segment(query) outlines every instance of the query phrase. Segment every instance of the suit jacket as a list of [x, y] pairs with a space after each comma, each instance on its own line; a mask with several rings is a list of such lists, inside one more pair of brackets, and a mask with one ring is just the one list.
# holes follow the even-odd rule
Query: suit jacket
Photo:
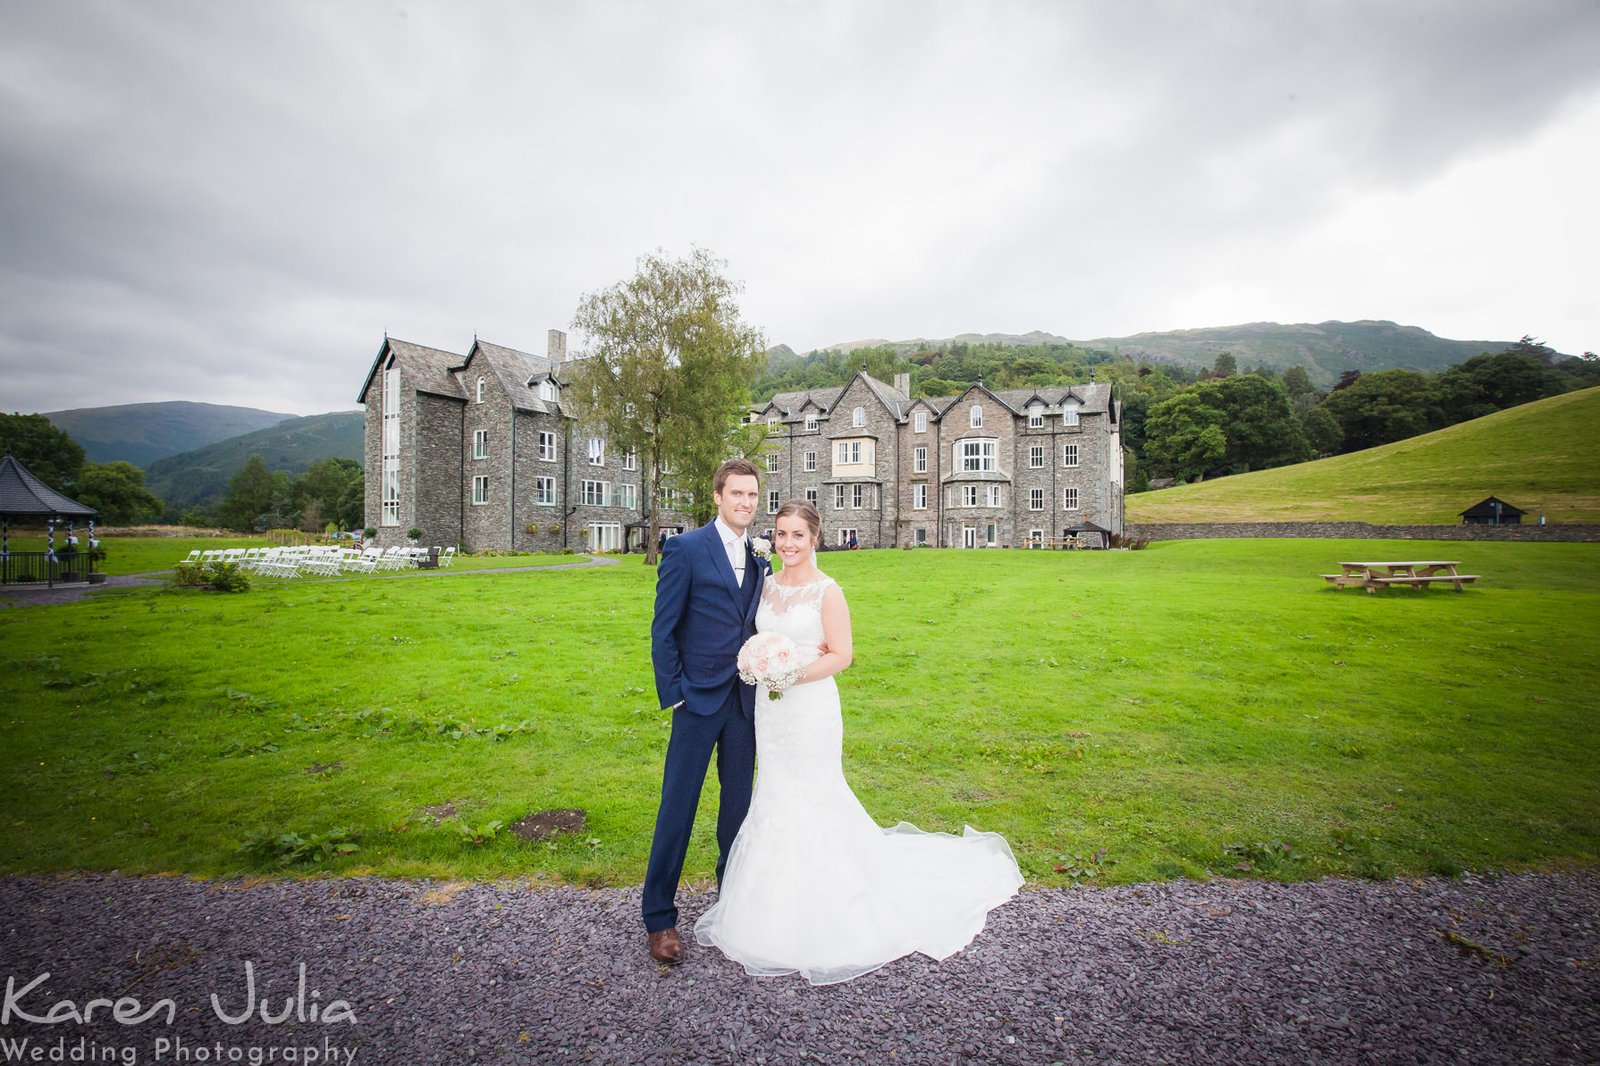
[[746, 586], [739, 585], [714, 522], [668, 540], [660, 558], [652, 630], [652, 659], [661, 707], [671, 707], [682, 701], [687, 711], [705, 716], [719, 711], [736, 685], [746, 714], [753, 714], [755, 689], [738, 681], [736, 660], [739, 649], [755, 631], [755, 616], [763, 583], [771, 568], [768, 562], [751, 553], [747, 562]]

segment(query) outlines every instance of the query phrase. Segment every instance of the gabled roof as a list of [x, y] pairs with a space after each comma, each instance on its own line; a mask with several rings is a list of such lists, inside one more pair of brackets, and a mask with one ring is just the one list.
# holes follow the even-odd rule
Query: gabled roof
[[1459, 513], [1460, 516], [1491, 515], [1498, 513], [1502, 515], [1525, 515], [1526, 511], [1499, 499], [1492, 495], [1483, 500], [1464, 511]]
[[840, 387], [780, 393], [774, 395], [766, 404], [755, 409], [763, 411], [774, 405], [783, 415], [784, 419], [794, 419], [800, 417], [799, 412], [808, 403], [819, 408], [825, 413], [832, 410], [835, 403], [844, 390]]
[[417, 391], [465, 401], [466, 395], [451, 372], [462, 361], [462, 357], [456, 354], [387, 337], [382, 345], [356, 398], [357, 402], [363, 402], [375, 376], [391, 354], [400, 366], [403, 378], [409, 386]]
[[898, 421], [903, 421], [910, 404], [910, 398], [893, 387], [871, 376], [864, 371], [859, 371], [857, 375]]
[[0, 515], [7, 519], [22, 517], [91, 517], [99, 513], [94, 509], [82, 504], [53, 489], [38, 479], [10, 454], [0, 457]]
[[473, 364], [477, 358], [483, 359], [495, 375], [501, 386], [517, 409], [548, 414], [556, 410], [567, 414], [567, 405], [558, 401], [554, 403], [540, 398], [536, 387], [538, 382], [550, 378], [560, 381], [563, 370], [562, 362], [479, 340], [475, 340], [462, 369]]

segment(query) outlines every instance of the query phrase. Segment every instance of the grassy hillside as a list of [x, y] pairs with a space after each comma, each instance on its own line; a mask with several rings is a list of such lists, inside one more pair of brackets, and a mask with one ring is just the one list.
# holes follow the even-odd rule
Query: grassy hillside
[[171, 401], [47, 412], [44, 416], [84, 447], [88, 459], [97, 462], [127, 461], [144, 469], [155, 461], [280, 423], [295, 416], [250, 408], [183, 401]]
[[251, 454], [260, 454], [270, 469], [302, 474], [311, 462], [335, 456], [362, 460], [364, 414], [358, 410], [287, 419], [276, 425], [154, 462], [147, 470], [147, 488], [171, 507], [204, 506], [221, 500], [231, 476], [243, 466]]
[[1550, 522], [1600, 522], [1600, 388], [1592, 388], [1520, 406], [1405, 441], [1322, 460], [1127, 497], [1127, 519], [1131, 522], [1198, 521], [1365, 521], [1377, 523], [1456, 523], [1462, 510], [1492, 494], [1529, 512], [1528, 522], [1543, 513]]

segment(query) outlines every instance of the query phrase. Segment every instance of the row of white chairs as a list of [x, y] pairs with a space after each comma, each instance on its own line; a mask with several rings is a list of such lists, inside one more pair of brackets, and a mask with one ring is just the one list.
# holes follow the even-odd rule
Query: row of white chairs
[[[292, 578], [305, 574], [337, 576], [343, 573], [368, 573], [406, 569], [421, 565], [429, 559], [431, 550], [417, 547], [368, 548], [364, 549], [316, 546], [291, 546], [285, 547], [241, 548], [191, 551], [183, 563], [201, 565], [212, 562], [232, 562], [263, 576]], [[451, 547], [431, 549], [441, 567], [453, 566], [457, 548]]]

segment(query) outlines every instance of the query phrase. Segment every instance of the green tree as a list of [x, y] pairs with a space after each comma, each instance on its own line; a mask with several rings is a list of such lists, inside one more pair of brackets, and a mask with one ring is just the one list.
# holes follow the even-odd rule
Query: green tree
[[227, 493], [218, 509], [218, 518], [224, 526], [241, 531], [280, 527], [288, 524], [292, 487], [287, 472], [270, 470], [259, 454], [252, 454], [230, 480]]
[[1222, 458], [1224, 464], [1232, 473], [1272, 467], [1301, 461], [1308, 457], [1310, 450], [1286, 390], [1275, 381], [1255, 374], [1244, 374], [1203, 382], [1193, 386], [1193, 395], [1217, 413], [1220, 425], [1225, 427], [1227, 449]]
[[96, 509], [98, 522], [114, 525], [134, 524], [152, 521], [162, 515], [163, 502], [146, 489], [144, 471], [126, 461], [116, 461], [106, 464], [86, 463], [77, 479], [75, 499]]
[[1343, 436], [1340, 451], [1349, 452], [1406, 439], [1439, 427], [1443, 423], [1434, 380], [1416, 371], [1392, 369], [1357, 376], [1348, 386], [1329, 394], [1321, 405], [1340, 425]]
[[1479, 355], [1448, 369], [1438, 376], [1437, 382], [1445, 419], [1449, 425], [1564, 392], [1566, 385], [1561, 376], [1541, 357], [1520, 346], [1500, 353]]
[[1153, 471], [1185, 481], [1203, 477], [1206, 471], [1223, 458], [1227, 450], [1227, 440], [1222, 428], [1223, 416], [1193, 392], [1188, 390], [1152, 406], [1144, 425], [1146, 453]]
[[1305, 368], [1300, 366], [1293, 366], [1284, 371], [1281, 381], [1291, 397], [1296, 398], [1314, 392], [1315, 388]]
[[1224, 351], [1216, 356], [1212, 369], [1211, 376], [1218, 379], [1230, 377], [1237, 373], [1237, 361], [1232, 352]]
[[1343, 442], [1343, 430], [1338, 421], [1326, 409], [1314, 405], [1300, 414], [1302, 431], [1314, 456], [1326, 456], [1337, 452]]
[[340, 514], [352, 480], [364, 482], [362, 467], [354, 460], [342, 457], [332, 457], [310, 463], [305, 473], [295, 480], [293, 493], [296, 504], [301, 513], [302, 525], [312, 522], [315, 528], [330, 520], [347, 530], [361, 523], [359, 516], [354, 523], [345, 522]]
[[735, 298], [742, 287], [722, 276], [727, 263], [697, 248], [685, 259], [672, 259], [662, 252], [641, 257], [634, 278], [582, 299], [572, 325], [589, 339], [589, 356], [578, 363], [573, 388], [581, 420], [604, 435], [615, 449], [639, 455], [647, 531], [645, 564], [654, 565], [662, 489], [675, 489], [692, 493], [691, 513], [703, 522], [715, 510], [709, 488], [716, 467], [732, 454], [751, 454], [760, 447], [761, 431], [744, 423], [751, 388], [763, 364], [765, 343], [759, 331], [741, 322]]
[[0, 448], [7, 452], [43, 482], [58, 491], [71, 494], [85, 462], [85, 450], [66, 433], [40, 414], [0, 414]]

